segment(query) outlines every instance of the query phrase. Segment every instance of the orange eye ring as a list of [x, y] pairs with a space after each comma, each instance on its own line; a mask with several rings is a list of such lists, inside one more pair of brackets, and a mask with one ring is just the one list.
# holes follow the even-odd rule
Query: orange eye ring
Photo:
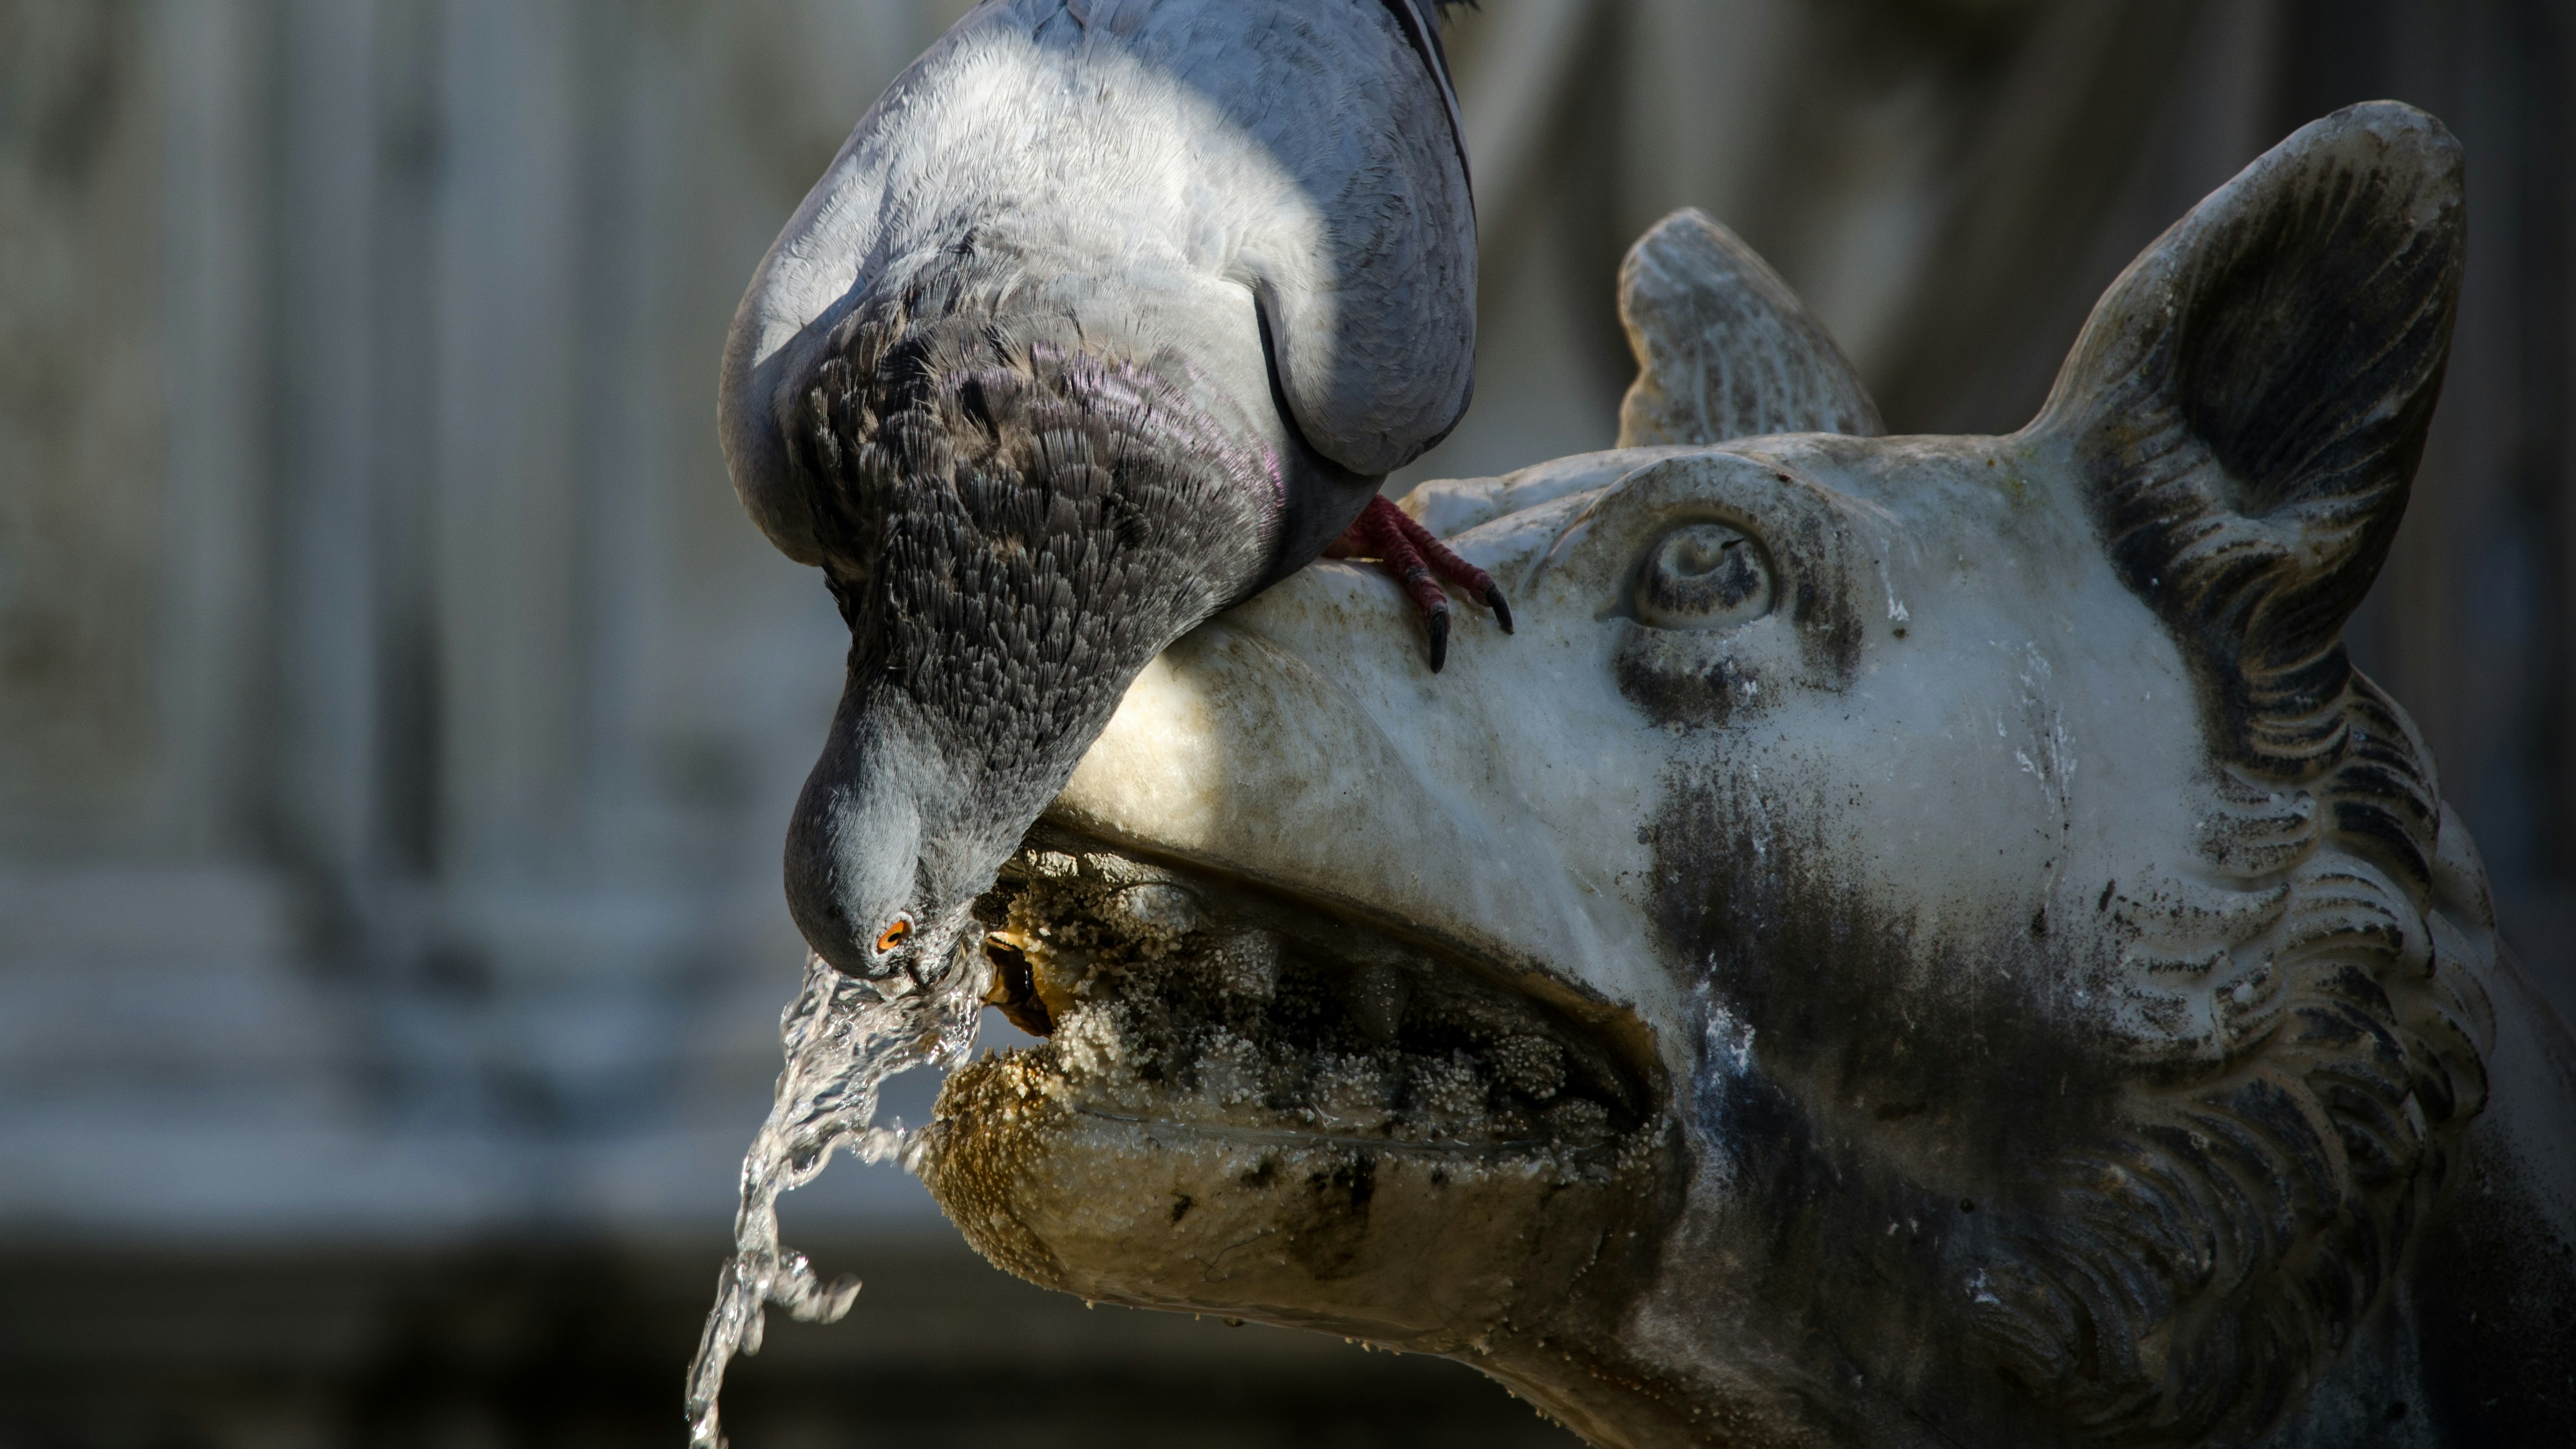
[[875, 949], [880, 955], [895, 950], [909, 934], [912, 928], [911, 922], [905, 918], [899, 917], [888, 925], [877, 939]]

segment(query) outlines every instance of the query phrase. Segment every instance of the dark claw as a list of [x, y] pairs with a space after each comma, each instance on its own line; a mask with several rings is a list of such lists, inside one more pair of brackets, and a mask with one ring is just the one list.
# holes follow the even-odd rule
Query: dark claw
[[1510, 608], [1498, 584], [1488, 583], [1483, 597], [1485, 602], [1494, 614], [1502, 630], [1507, 634], [1515, 633], [1513, 618]]
[[1429, 613], [1428, 620], [1430, 650], [1429, 657], [1430, 670], [1435, 674], [1441, 672], [1444, 665], [1449, 634], [1449, 613], [1444, 607]]

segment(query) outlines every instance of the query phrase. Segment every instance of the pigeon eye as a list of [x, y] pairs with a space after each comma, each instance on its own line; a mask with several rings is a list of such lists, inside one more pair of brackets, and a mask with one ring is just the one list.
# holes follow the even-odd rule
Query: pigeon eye
[[879, 956], [893, 951], [907, 938], [912, 929], [912, 924], [908, 917], [899, 916], [883, 929], [874, 946]]
[[1750, 621], [1770, 612], [1773, 590], [1771, 568], [1759, 543], [1736, 528], [1718, 522], [1704, 521], [1679, 526], [1662, 536], [1646, 555], [1634, 587], [1633, 602], [1638, 621], [1657, 628], [1702, 630]]

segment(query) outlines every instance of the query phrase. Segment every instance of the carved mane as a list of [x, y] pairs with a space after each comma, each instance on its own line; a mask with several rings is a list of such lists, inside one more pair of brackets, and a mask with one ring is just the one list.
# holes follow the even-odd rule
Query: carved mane
[[2212, 786], [2204, 858], [2253, 910], [2234, 917], [2259, 928], [2227, 940], [2189, 942], [2123, 912], [2135, 936], [2125, 963], [2158, 988], [2183, 975], [2219, 1022], [2220, 1058], [2179, 1087], [2136, 1093], [2124, 1132], [2057, 1160], [2053, 1210], [2017, 1227], [2011, 1257], [1977, 1307], [1980, 1324], [2030, 1389], [2106, 1439], [2185, 1439], [2269, 1422], [2322, 1361], [2341, 1350], [2399, 1268], [2413, 1228], [2443, 1180], [2450, 1143], [2486, 1098], [2479, 1040], [2487, 1035], [2487, 1005], [2477, 975], [2496, 949], [2482, 872], [2456, 820], [2440, 810], [2435, 783], [2408, 720], [2367, 678], [2348, 670], [2336, 714], [2345, 727], [2314, 773], [2293, 783], [2231, 769]]
[[2122, 897], [2124, 1019], [2154, 1067], [2112, 1138], [2058, 1158], [2052, 1210], [2016, 1224], [1973, 1312], [2013, 1374], [2087, 1430], [2109, 1440], [2184, 1438], [2261, 1429], [2347, 1344], [2397, 1272], [2463, 1126], [2484, 1103], [2489, 1009], [2479, 982], [2496, 949], [2483, 872], [2407, 716], [2349, 662], [2338, 635], [2392, 539], [2439, 387], [2460, 264], [2460, 152], [2438, 123], [2404, 106], [2359, 106], [2305, 128], [2193, 211], [2107, 293], [2034, 430], [2069, 439], [2112, 563], [2179, 642], [2201, 685], [2212, 770], [2199, 848], [2208, 876]]

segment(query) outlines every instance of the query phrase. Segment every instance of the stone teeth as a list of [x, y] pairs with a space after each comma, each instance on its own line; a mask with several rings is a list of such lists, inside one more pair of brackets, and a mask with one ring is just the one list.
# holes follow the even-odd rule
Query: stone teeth
[[1384, 1125], [1391, 1116], [1386, 1074], [1379, 1064], [1368, 1057], [1327, 1055], [1317, 1063], [1312, 1080], [1311, 1098], [1317, 1126], [1336, 1131], [1371, 1131]]
[[1578, 1147], [1595, 1146], [1611, 1136], [1609, 1113], [1601, 1105], [1584, 1098], [1571, 1098], [1548, 1108], [1544, 1115], [1550, 1129], [1556, 1136]]
[[1121, 924], [1171, 936], [1185, 935], [1199, 928], [1203, 915], [1193, 892], [1175, 884], [1150, 882], [1126, 886], [1104, 901], [1104, 915], [1121, 919]]
[[1452, 981], [1435, 960], [1357, 924], [1284, 910], [1264, 897], [1104, 854], [1028, 850], [996, 903], [1006, 926], [983, 937], [1006, 1015], [1053, 1044], [1048, 1048], [1069, 1097], [1110, 1112], [1176, 1114], [1174, 1119], [1228, 1124], [1271, 1119], [1320, 1131], [1440, 1144], [1544, 1138], [1587, 1149], [1611, 1139], [1614, 1116], [1634, 1102], [1607, 1109], [1585, 1098], [1630, 1090], [1616, 1068], [1579, 1037], [1560, 1036], [1537, 1006], [1469, 977]]
[[1481, 1125], [1487, 1105], [1486, 1093], [1471, 1061], [1462, 1053], [1453, 1053], [1449, 1058], [1424, 1061], [1414, 1071], [1411, 1086], [1414, 1106], [1424, 1123], [1438, 1131], [1471, 1132]]
[[1412, 990], [1411, 979], [1402, 969], [1382, 964], [1370, 964], [1355, 969], [1349, 976], [1344, 992], [1345, 1004], [1362, 1032], [1375, 1042], [1390, 1043], [1396, 1039]]
[[1084, 876], [1114, 888], [1142, 882], [1169, 882], [1169, 874], [1149, 865], [1110, 853], [1091, 853], [1080, 857], [1079, 870]]
[[1252, 930], [1224, 938], [1210, 949], [1206, 958], [1221, 988], [1230, 995], [1266, 1003], [1275, 996], [1281, 965], [1280, 939], [1268, 931]]
[[1257, 1045], [1229, 1032], [1218, 1031], [1203, 1045], [1194, 1067], [1199, 1091], [1211, 1101], [1224, 1107], [1257, 1100], [1262, 1095], [1265, 1063]]
[[1503, 1083], [1535, 1101], [1546, 1102], [1554, 1098], [1563, 1086], [1566, 1073], [1563, 1049], [1556, 1043], [1542, 1036], [1523, 1034], [1506, 1038], [1497, 1045], [1492, 1054], [1497, 1073]]

